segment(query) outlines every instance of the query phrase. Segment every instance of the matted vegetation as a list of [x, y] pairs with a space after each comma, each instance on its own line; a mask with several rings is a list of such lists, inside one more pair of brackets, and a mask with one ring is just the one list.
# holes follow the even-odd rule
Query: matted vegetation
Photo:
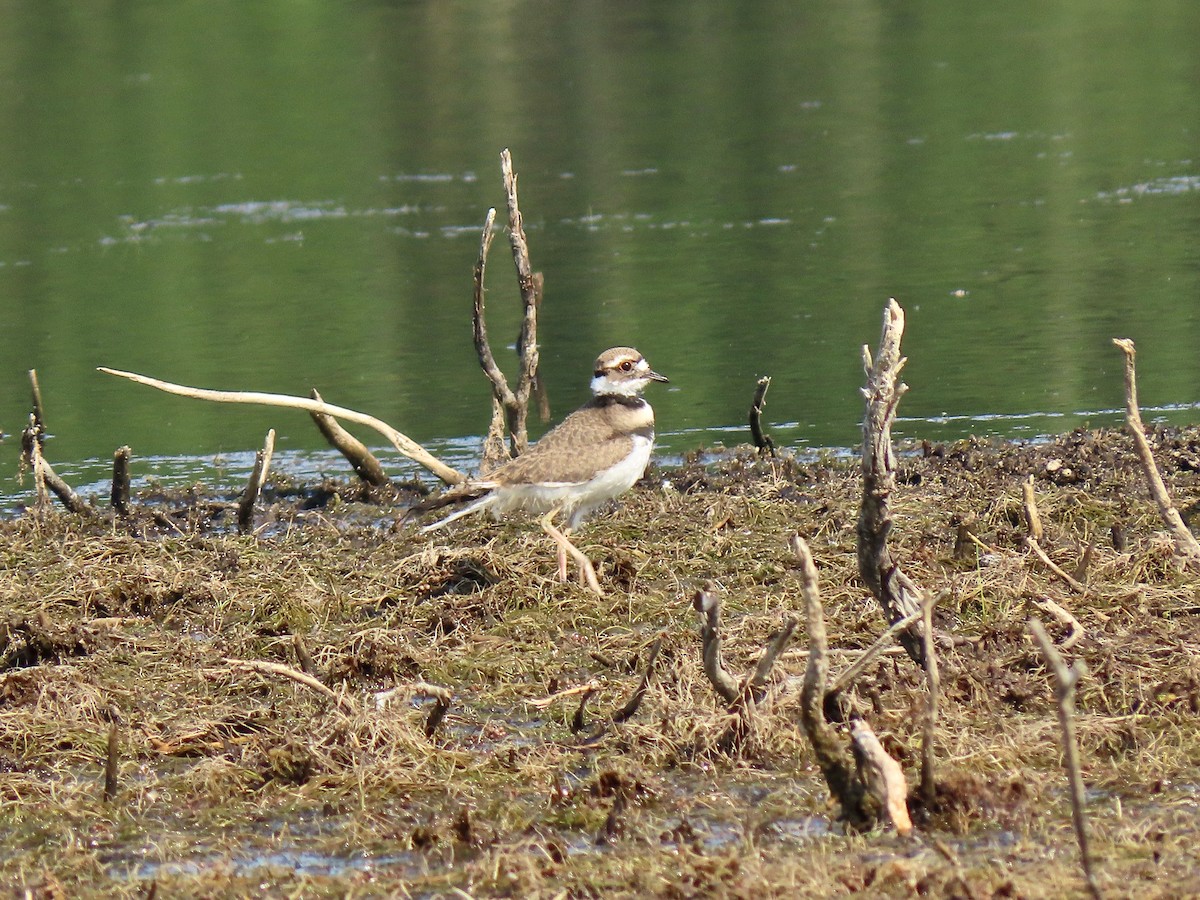
[[[238, 536], [230, 514], [213, 516], [202, 489], [172, 500], [195, 509], [169, 529], [163, 516], [105, 520], [65, 513], [29, 513], [0, 524], [0, 834], [0, 883], [41, 896], [463, 896], [868, 896], [1057, 897], [1083, 895], [1050, 678], [1026, 626], [1038, 600], [1054, 599], [1077, 617], [1083, 632], [1066, 656], [1086, 661], [1077, 716], [1099, 886], [1112, 896], [1175, 897], [1200, 893], [1200, 595], [1159, 522], [1126, 434], [1079, 431], [1045, 444], [964, 443], [909, 448], [899, 461], [891, 550], [915, 581], [941, 597], [934, 622], [957, 643], [942, 652], [936, 807], [914, 806], [915, 836], [845, 833], [797, 721], [805, 660], [803, 625], [773, 670], [771, 687], [733, 751], [720, 741], [731, 721], [703, 672], [693, 593], [709, 581], [723, 602], [724, 661], [733, 673], [750, 672], [770, 635], [804, 610], [789, 536], [803, 534], [818, 563], [834, 670], [843, 668], [884, 629], [880, 610], [858, 578], [854, 537], [862, 483], [854, 461], [765, 460], [748, 453], [695, 458], [676, 470], [656, 470], [577, 541], [598, 566], [607, 596], [555, 581], [553, 545], [529, 523], [461, 523], [431, 538], [396, 523], [411, 496], [353, 485], [291, 486], [275, 477], [258, 533]], [[899, 653], [885, 655], [850, 689], [849, 704], [863, 712], [915, 786], [926, 697], [923, 671]], [[1152, 434], [1168, 486], [1183, 509], [1199, 494], [1200, 430]], [[1033, 474], [1046, 554], [1087, 587], [1075, 594], [1026, 548], [1021, 483]], [[332, 695], [238, 661], [301, 667], [298, 651]], [[629, 720], [613, 721], [639, 685], [655, 642], [658, 648], [643, 701]], [[448, 713], [433, 723], [431, 686], [453, 692]]]

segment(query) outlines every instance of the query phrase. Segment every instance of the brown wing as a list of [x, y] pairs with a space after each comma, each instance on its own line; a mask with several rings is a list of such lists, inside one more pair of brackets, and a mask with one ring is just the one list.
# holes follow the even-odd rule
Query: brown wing
[[616, 403], [602, 399], [592, 401], [565, 419], [519, 457], [505, 464], [488, 475], [491, 480], [512, 484], [539, 482], [578, 483], [589, 481], [597, 472], [619, 463], [630, 451], [630, 433], [639, 433], [650, 438], [653, 434], [653, 415], [648, 405], [639, 400], [636, 404]]

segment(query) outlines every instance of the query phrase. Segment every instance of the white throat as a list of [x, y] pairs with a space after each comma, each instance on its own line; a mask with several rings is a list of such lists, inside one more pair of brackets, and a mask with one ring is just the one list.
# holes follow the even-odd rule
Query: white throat
[[649, 383], [649, 378], [629, 378], [620, 381], [616, 381], [606, 375], [595, 375], [591, 381], [590, 385], [593, 396], [609, 396], [638, 397]]

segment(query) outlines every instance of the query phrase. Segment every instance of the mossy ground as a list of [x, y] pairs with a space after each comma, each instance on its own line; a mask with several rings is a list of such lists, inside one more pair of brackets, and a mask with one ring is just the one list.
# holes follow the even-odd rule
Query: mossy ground
[[[1052, 597], [1078, 617], [1085, 634], [1067, 655], [1087, 663], [1076, 704], [1099, 883], [1110, 896], [1176, 897], [1200, 894], [1200, 582], [1180, 568], [1146, 493], [1126, 435], [1079, 431], [1039, 446], [973, 442], [911, 449], [900, 459], [893, 555], [925, 590], [944, 593], [935, 613], [939, 629], [962, 640], [942, 655], [937, 808], [918, 811], [917, 836], [844, 833], [797, 722], [806, 639], [802, 628], [774, 671], [773, 689], [735, 753], [719, 749], [730, 719], [703, 674], [692, 592], [710, 580], [722, 599], [726, 666], [749, 672], [772, 632], [804, 610], [788, 536], [803, 534], [817, 558], [835, 673], [882, 631], [882, 615], [857, 578], [854, 534], [861, 486], [854, 461], [758, 460], [748, 453], [659, 471], [583, 530], [577, 543], [596, 561], [607, 596], [555, 581], [553, 545], [530, 523], [464, 522], [428, 537], [397, 523], [406, 498], [371, 497], [352, 484], [299, 490], [279, 483], [259, 534], [239, 537], [195, 504], [174, 530], [143, 515], [128, 522], [29, 512], [0, 525], [0, 884], [38, 896], [663, 896], [845, 896], [1065, 897], [1083, 895], [1049, 676], [1026, 628], [1036, 600]], [[923, 674], [904, 655], [886, 655], [856, 684], [851, 698], [916, 783], [925, 700]], [[1073, 594], [1025, 550], [1020, 482], [1033, 474], [1050, 556], [1068, 572], [1091, 550], [1084, 595]], [[1200, 496], [1200, 431], [1156, 433], [1157, 456], [1179, 506]], [[285, 678], [240, 668], [229, 660], [268, 660], [297, 667], [297, 637], [340, 703]], [[408, 688], [424, 681], [453, 691], [451, 711], [429, 737], [424, 727], [433, 701]], [[636, 688], [653, 642], [661, 642], [647, 696], [629, 722], [610, 721]], [[108, 740], [116, 728], [116, 794], [103, 798]], [[595, 681], [581, 730], [573, 729], [581, 694], [570, 689]], [[375, 694], [394, 687], [399, 698], [381, 707]], [[958, 540], [966, 520], [980, 543]]]

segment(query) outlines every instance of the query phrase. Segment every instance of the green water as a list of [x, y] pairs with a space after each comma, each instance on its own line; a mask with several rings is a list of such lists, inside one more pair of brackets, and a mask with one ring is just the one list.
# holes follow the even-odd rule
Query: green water
[[[470, 341], [471, 272], [487, 207], [503, 205], [497, 153], [512, 148], [534, 266], [546, 274], [541, 356], [556, 417], [584, 400], [591, 359], [610, 344], [636, 344], [673, 384], [652, 391], [667, 451], [738, 439], [758, 374], [774, 376], [766, 413], [780, 442], [797, 448], [853, 445], [860, 415], [860, 345], [877, 340], [882, 304], [893, 295], [908, 309], [903, 435], [947, 438], [977, 433], [1024, 436], [1116, 421], [1122, 378], [1114, 335], [1137, 340], [1142, 401], [1154, 415], [1181, 421], [1200, 417], [1200, 241], [1200, 5], [1182, 0], [980, 3], [822, 2], [794, 3], [430, 2], [0, 2], [0, 429], [18, 433], [28, 413], [26, 369], [38, 368], [53, 437], [47, 456], [81, 471], [127, 442], [138, 459], [239, 457], [275, 426], [282, 450], [302, 454], [322, 444], [303, 414], [209, 405], [159, 394], [94, 372], [102, 364], [202, 386], [307, 393], [375, 414], [421, 440], [465, 456], [489, 417], [488, 393]], [[506, 241], [495, 242], [489, 272], [490, 329], [498, 346], [517, 334], [519, 310]], [[0, 448], [0, 488], [13, 490], [18, 448], [12, 438]]]

